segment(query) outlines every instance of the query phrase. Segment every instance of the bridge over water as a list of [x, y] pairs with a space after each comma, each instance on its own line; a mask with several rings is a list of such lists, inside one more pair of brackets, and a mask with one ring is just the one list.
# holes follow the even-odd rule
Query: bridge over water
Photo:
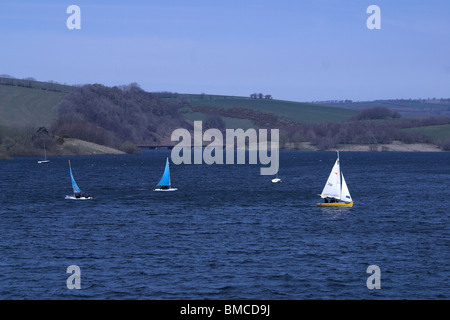
[[137, 145], [138, 148], [143, 149], [173, 149], [174, 145]]
[[[137, 145], [138, 148], [143, 149], [148, 149], [152, 150], [161, 149], [168, 149], [170, 150], [174, 148], [176, 146], [174, 145]], [[184, 148], [189, 148], [193, 149], [194, 147], [194, 145], [187, 146], [177, 145], [177, 147]], [[208, 145], [202, 145], [202, 148], [204, 148]]]

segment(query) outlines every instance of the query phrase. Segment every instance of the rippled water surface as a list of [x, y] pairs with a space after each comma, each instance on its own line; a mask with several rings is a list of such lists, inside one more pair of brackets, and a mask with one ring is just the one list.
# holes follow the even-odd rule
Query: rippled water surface
[[[342, 169], [355, 203], [353, 208], [319, 208], [315, 206], [336, 157], [334, 152], [281, 152], [279, 176], [284, 183], [272, 184], [271, 177], [259, 175], [260, 165], [171, 165], [172, 182], [179, 190], [175, 192], [152, 192], [161, 176], [169, 151], [159, 150], [136, 155], [70, 157], [74, 175], [79, 186], [95, 198], [90, 201], [76, 201], [63, 199], [71, 190], [67, 157], [50, 158], [50, 164], [37, 164], [37, 158], [21, 158], [0, 162], [0, 299], [342, 299], [449, 299], [449, 209], [450, 153], [395, 153], [341, 152]], [[75, 264], [81, 269], [81, 290], [68, 290], [66, 268]], [[375, 264], [381, 269], [381, 289], [368, 290], [366, 268]]]

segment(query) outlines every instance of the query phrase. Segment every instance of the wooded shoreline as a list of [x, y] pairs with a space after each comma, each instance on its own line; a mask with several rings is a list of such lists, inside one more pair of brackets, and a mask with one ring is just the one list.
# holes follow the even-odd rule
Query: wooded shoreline
[[[283, 148], [279, 151], [312, 151], [333, 152], [337, 151], [352, 152], [446, 152], [436, 145], [432, 144], [419, 143], [407, 144], [396, 141], [390, 144], [375, 145], [343, 145], [333, 149], [325, 150], [319, 150], [309, 143], [303, 143], [299, 146], [290, 148]], [[109, 155], [114, 154], [119, 155], [127, 153], [117, 149], [89, 142], [76, 139], [71, 139], [65, 142], [66, 146], [66, 150], [58, 154], [47, 154], [48, 157], [73, 156], [100, 155]], [[142, 152], [144, 150], [169, 150], [173, 149], [165, 145], [160, 146], [152, 146], [152, 148], [146, 148], [138, 149]], [[22, 155], [21, 157], [41, 157], [41, 154]], [[0, 157], [0, 160], [10, 160], [16, 157]], [[247, 148], [247, 150], [255, 150], [255, 148]], [[138, 151], [133, 154], [139, 153]]]

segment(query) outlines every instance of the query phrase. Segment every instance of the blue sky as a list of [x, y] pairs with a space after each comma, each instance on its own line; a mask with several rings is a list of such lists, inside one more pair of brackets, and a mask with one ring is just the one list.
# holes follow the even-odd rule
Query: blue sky
[[[146, 91], [170, 91], [182, 93], [200, 93], [249, 96], [252, 92], [270, 94], [276, 99], [299, 101], [340, 100], [344, 99], [361, 100], [407, 98], [450, 97], [450, 0], [317, 0], [313, 1], [265, 0], [232, 0], [90, 1], [17, 1], [7, 0], [0, 2], [0, 74], [8, 74], [19, 78], [32, 77], [42, 81], [52, 80], [69, 84], [99, 83], [110, 86], [136, 82]], [[70, 30], [66, 27], [67, 7], [74, 4], [81, 8], [81, 30]], [[373, 3], [381, 8], [381, 30], [369, 30], [365, 23], [370, 16], [365, 10]]]

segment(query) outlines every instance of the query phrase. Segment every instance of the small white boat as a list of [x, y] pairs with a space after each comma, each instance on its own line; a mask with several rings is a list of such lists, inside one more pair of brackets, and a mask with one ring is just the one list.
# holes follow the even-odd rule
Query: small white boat
[[50, 161], [51, 160], [47, 160], [46, 154], [46, 150], [45, 145], [44, 143], [44, 160], [38, 160], [39, 165], [40, 164], [45, 163], [49, 163]]
[[276, 178], [272, 179], [271, 181], [274, 183], [280, 183], [283, 181], [279, 178], [278, 177], [278, 172], [276, 175]]
[[166, 162], [165, 169], [162, 177], [157, 186], [159, 187], [155, 189], [153, 190], [155, 191], [175, 191], [179, 189], [175, 188], [172, 188], [171, 185], [170, 175], [169, 162], [167, 157]]

